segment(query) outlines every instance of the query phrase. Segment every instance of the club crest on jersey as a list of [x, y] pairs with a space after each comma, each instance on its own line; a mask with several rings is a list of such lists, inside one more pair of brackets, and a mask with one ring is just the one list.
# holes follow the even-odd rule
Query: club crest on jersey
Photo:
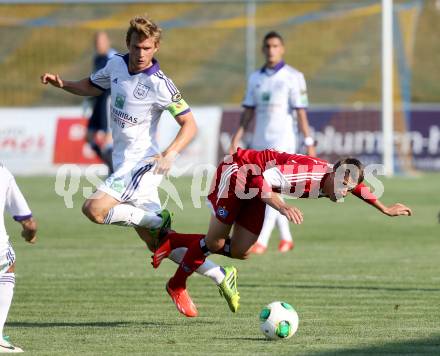
[[139, 81], [135, 88], [133, 93], [134, 97], [140, 100], [145, 99], [147, 96], [150, 89], [147, 85]]

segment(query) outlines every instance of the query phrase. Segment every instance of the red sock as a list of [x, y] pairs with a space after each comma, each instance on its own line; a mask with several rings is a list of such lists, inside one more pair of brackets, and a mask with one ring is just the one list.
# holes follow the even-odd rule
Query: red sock
[[205, 236], [206, 235], [198, 234], [184, 234], [175, 232], [171, 232], [166, 236], [169, 238], [171, 249], [175, 249], [181, 247], [187, 247], [191, 246], [194, 241], [201, 241], [199, 240]]
[[197, 240], [193, 239], [193, 243], [189, 246], [187, 251], [175, 274], [171, 279], [169, 283], [170, 288], [175, 289], [186, 288], [186, 281], [189, 276], [199, 267], [205, 262], [206, 257], [204, 252], [207, 252], [205, 246], [205, 251], [200, 247], [200, 242], [204, 237], [204, 235], [199, 235], [202, 237]]

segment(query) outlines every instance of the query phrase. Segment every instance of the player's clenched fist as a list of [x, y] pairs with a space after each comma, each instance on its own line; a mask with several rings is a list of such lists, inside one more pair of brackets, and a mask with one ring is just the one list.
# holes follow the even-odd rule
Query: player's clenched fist
[[42, 84], [48, 84], [48, 83], [54, 86], [59, 88], [63, 88], [64, 84], [61, 78], [58, 74], [45, 73], [40, 77]]
[[36, 242], [37, 238], [36, 234], [37, 232], [37, 224], [34, 218], [32, 217], [21, 222], [21, 224], [23, 229], [21, 233], [22, 237], [28, 242], [33, 244]]

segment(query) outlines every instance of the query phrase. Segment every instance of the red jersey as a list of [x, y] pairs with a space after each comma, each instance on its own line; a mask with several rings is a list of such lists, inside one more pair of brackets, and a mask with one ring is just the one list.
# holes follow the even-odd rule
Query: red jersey
[[[229, 225], [236, 223], [240, 225], [257, 236], [260, 234], [264, 219], [266, 206], [265, 202], [261, 199], [265, 192], [273, 191], [288, 194], [300, 198], [316, 198], [324, 196], [321, 188], [327, 174], [333, 171], [333, 167], [326, 161], [318, 158], [269, 150], [259, 151], [238, 149], [237, 153], [233, 155], [231, 160], [229, 155], [218, 167], [212, 183], [211, 191], [208, 197], [208, 204], [219, 221]], [[364, 184], [359, 184], [352, 192], [372, 205], [377, 199]]]
[[[238, 176], [243, 177], [242, 181], [248, 189], [253, 188], [257, 188], [262, 192], [270, 190], [276, 192], [291, 195], [298, 198], [316, 198], [324, 196], [321, 190], [322, 184], [326, 175], [332, 171], [333, 165], [322, 159], [299, 154], [291, 154], [270, 149], [259, 151], [238, 149], [237, 153], [233, 155], [233, 160], [238, 166]], [[373, 204], [377, 199], [367, 186], [360, 182], [351, 192], [355, 195], [369, 203]]]

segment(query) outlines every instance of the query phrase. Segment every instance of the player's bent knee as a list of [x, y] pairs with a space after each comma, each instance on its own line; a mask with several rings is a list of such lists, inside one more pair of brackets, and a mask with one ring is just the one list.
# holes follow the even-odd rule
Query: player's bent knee
[[225, 241], [224, 239], [220, 240], [205, 240], [206, 243], [206, 247], [210, 250], [208, 251], [215, 252], [220, 250], [224, 247]]
[[99, 224], [103, 224], [105, 217], [102, 213], [102, 209], [98, 209], [92, 201], [88, 200], [86, 200], [83, 205], [82, 207], [82, 211], [85, 216], [89, 218], [92, 222]]
[[236, 251], [232, 250], [231, 253], [231, 257], [235, 259], [239, 259], [244, 260], [248, 259], [250, 256], [250, 251]]

